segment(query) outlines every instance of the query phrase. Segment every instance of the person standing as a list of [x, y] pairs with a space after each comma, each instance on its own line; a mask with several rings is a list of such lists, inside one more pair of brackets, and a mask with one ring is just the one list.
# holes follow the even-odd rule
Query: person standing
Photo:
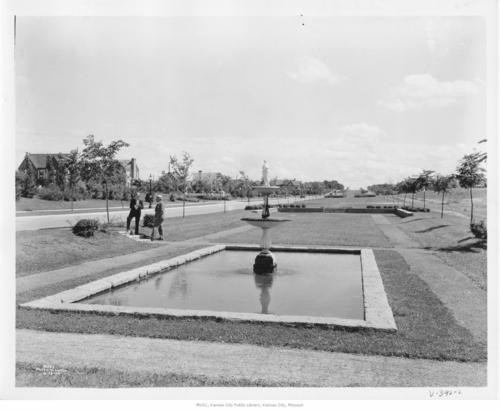
[[130, 229], [131, 220], [135, 218], [135, 235], [139, 235], [139, 226], [141, 214], [141, 211], [143, 207], [143, 201], [138, 197], [137, 193], [133, 193], [131, 198], [130, 205], [130, 210], [129, 214], [127, 218], [127, 233]]
[[157, 227], [159, 235], [158, 241], [159, 240], [164, 240], [163, 236], [163, 232], [162, 225], [164, 218], [164, 206], [162, 202], [162, 196], [157, 194], [156, 199], [157, 203], [155, 207], [154, 223], [151, 235], [151, 241], [154, 241], [155, 234], [155, 230]]

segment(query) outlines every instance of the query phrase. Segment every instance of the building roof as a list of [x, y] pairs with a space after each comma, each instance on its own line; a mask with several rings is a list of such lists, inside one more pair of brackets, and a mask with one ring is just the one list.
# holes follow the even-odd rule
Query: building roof
[[56, 157], [60, 155], [64, 157], [69, 156], [69, 154], [56, 153], [38, 154], [30, 154], [28, 153], [27, 155], [29, 159], [32, 163], [37, 169], [43, 168], [47, 168], [47, 157]]

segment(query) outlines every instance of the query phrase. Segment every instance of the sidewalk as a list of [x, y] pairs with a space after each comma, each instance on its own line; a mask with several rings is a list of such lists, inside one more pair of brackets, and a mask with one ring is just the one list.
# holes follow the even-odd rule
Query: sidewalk
[[243, 379], [265, 385], [274, 384], [325, 387], [420, 387], [443, 386], [486, 386], [486, 364], [437, 361], [378, 356], [372, 356], [236, 344], [116, 336], [112, 335], [56, 333], [19, 329], [16, 332], [16, 360], [42, 366], [49, 365], [58, 368], [98, 368], [127, 372], [134, 371], [146, 375], [171, 373], [190, 376], [202, 376], [210, 379], [235, 381]]

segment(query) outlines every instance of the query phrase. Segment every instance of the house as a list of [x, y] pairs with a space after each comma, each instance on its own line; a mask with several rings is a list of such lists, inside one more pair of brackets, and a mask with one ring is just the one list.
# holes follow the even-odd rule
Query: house
[[280, 192], [287, 194], [297, 195], [301, 193], [301, 189], [302, 187], [300, 182], [295, 180], [294, 178], [293, 180], [287, 179], [275, 179], [270, 181], [271, 186], [277, 186], [281, 188]]
[[122, 165], [125, 170], [126, 174], [126, 180], [127, 184], [130, 184], [132, 180], [136, 179], [140, 179], [139, 166], [138, 168], [137, 162], [135, 158], [130, 158], [132, 159], [119, 160], [120, 164]]
[[[70, 154], [59, 153], [55, 154], [50, 153], [44, 154], [32, 154], [27, 152], [23, 160], [17, 170], [25, 174], [30, 169], [32, 170], [38, 185], [39, 184], [44, 185], [50, 182], [55, 182], [48, 180], [56, 177], [55, 175], [51, 175], [50, 171], [57, 169], [58, 163], [61, 159], [63, 160], [67, 158]], [[126, 173], [127, 183], [130, 183], [132, 179], [139, 179], [139, 169], [135, 158], [124, 160], [119, 161], [125, 170]]]
[[61, 159], [67, 158], [70, 154], [64, 154], [60, 153], [54, 154], [49, 153], [47, 154], [33, 154], [26, 152], [25, 156], [18, 169], [19, 172], [26, 173], [30, 169], [32, 170], [35, 176], [37, 183], [41, 183], [47, 181], [49, 178], [49, 174], [50, 168], [54, 169], [57, 165], [57, 162]]

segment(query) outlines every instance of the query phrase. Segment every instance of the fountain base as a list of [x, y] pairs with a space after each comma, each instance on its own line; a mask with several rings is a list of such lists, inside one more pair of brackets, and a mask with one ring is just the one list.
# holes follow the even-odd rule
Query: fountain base
[[255, 264], [254, 262], [253, 269], [254, 273], [259, 274], [267, 274], [272, 273], [276, 270], [277, 264], [273, 255], [270, 251], [264, 250], [260, 253], [259, 253], [255, 259]]

